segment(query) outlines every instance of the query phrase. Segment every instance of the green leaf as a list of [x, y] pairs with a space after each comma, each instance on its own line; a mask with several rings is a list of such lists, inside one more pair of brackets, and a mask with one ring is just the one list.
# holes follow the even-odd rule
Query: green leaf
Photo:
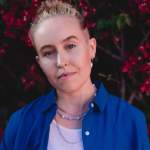
[[131, 26], [129, 25], [131, 25], [131, 21], [128, 15], [129, 14], [122, 13], [121, 14], [117, 16], [116, 23], [118, 29], [121, 30], [122, 30], [125, 25]]
[[100, 29], [107, 29], [112, 28], [113, 25], [111, 20], [107, 20], [104, 19], [100, 20], [99, 20], [97, 24], [97, 28]]

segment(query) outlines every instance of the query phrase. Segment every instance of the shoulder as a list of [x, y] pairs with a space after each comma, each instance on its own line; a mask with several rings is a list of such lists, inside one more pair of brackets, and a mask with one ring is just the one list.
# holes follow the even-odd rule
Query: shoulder
[[16, 118], [22, 117], [21, 118], [26, 115], [30, 114], [30, 116], [38, 116], [39, 113], [41, 113], [41, 111], [45, 109], [54, 102], [54, 97], [55, 93], [54, 93], [55, 91], [53, 90], [48, 93], [44, 95], [38, 97], [31, 102], [26, 105], [23, 107], [19, 109], [15, 112], [12, 114], [11, 118], [17, 117]]
[[103, 113], [103, 111], [108, 115], [113, 115], [113, 118], [116, 117], [116, 119], [120, 119], [120, 120], [124, 118], [124, 119], [126, 118], [132, 120], [139, 120], [139, 118], [144, 118], [144, 116], [143, 112], [131, 104], [128, 103], [128, 101], [118, 96], [113, 95], [105, 86], [103, 83], [97, 83], [96, 81], [96, 86], [98, 90], [97, 93], [95, 100], [96, 103], [101, 110]]
[[52, 93], [53, 93], [52, 91], [47, 94], [40, 96], [32, 101], [32, 102], [29, 103], [23, 107], [19, 109], [11, 115], [6, 128], [6, 133], [9, 129], [9, 133], [10, 133], [12, 128], [13, 130], [11, 131], [15, 132], [20, 125], [22, 124], [26, 125], [23, 123], [29, 124], [31, 125], [36, 119], [37, 118], [38, 118], [44, 108], [46, 108], [51, 102], [52, 97], [53, 99]]
[[8, 149], [12, 147], [13, 147], [15, 140], [17, 137], [17, 135], [29, 134], [29, 132], [28, 132], [36, 121], [40, 115], [40, 113], [47, 105], [47, 103], [50, 103], [52, 97], [52, 92], [49, 93], [44, 95], [37, 98], [22, 108], [18, 110], [11, 115], [6, 128], [0, 146], [0, 150], [2, 146], [3, 147], [7, 147]]
[[121, 117], [125, 116], [129, 118], [131, 117], [133, 118], [137, 118], [137, 116], [141, 116], [143, 118], [144, 115], [143, 112], [136, 107], [129, 103], [128, 102], [128, 101], [122, 98], [111, 93], [106, 86], [102, 83], [98, 83], [96, 82], [97, 85], [96, 86], [98, 90], [97, 93], [96, 102], [101, 110], [103, 111], [104, 110], [109, 113], [111, 112], [111, 114], [118, 116], [116, 117]]
[[132, 120], [136, 119], [134, 120], [139, 120], [141, 118], [145, 118], [144, 113], [139, 109], [132, 104], [128, 103], [128, 101], [120, 97], [110, 94], [109, 97], [108, 107], [114, 107], [114, 108], [116, 111], [116, 113], [122, 115], [123, 118], [123, 116], [127, 116], [127, 117], [132, 119]]
[[39, 96], [39, 97], [35, 99], [31, 102], [27, 104], [21, 108], [19, 109], [10, 116], [10, 120], [12, 118], [18, 118], [19, 120], [20, 117], [26, 115], [24, 114], [29, 114], [29, 112], [31, 116], [32, 114], [40, 112], [40, 111], [45, 100], [47, 95], [42, 95], [44, 96]]
[[114, 123], [116, 127], [116, 128], [127, 135], [136, 135], [135, 139], [136, 138], [141, 138], [145, 139], [146, 142], [148, 138], [147, 128], [146, 119], [144, 113], [136, 107], [131, 104], [128, 103], [127, 100], [125, 100], [119, 97], [112, 95], [110, 95], [110, 98], [108, 104], [109, 109], [112, 110], [113, 115]]
[[47, 96], [48, 95], [42, 95], [44, 96], [39, 96], [39, 97], [35, 99], [31, 102], [27, 104], [23, 107], [14, 112], [10, 117], [7, 125], [7, 130], [9, 127], [9, 129], [13, 128], [13, 129], [17, 128], [17, 127], [24, 118], [24, 117], [28, 115], [28, 118], [34, 117], [34, 114], [38, 115], [39, 111], [40, 113], [40, 109], [41, 109], [44, 102]]
[[117, 132], [121, 133], [122, 137], [122, 138], [127, 136], [129, 139], [130, 137], [133, 142], [133, 145], [137, 145], [138, 148], [137, 149], [141, 147], [142, 149], [147, 150], [149, 149], [148, 138], [148, 132], [146, 120], [144, 113], [139, 109], [131, 104], [128, 103], [127, 100], [125, 100], [119, 97], [112, 95], [111, 94], [109, 100], [108, 105], [109, 109], [113, 109], [113, 115], [112, 117], [114, 121], [114, 127], [116, 128]]

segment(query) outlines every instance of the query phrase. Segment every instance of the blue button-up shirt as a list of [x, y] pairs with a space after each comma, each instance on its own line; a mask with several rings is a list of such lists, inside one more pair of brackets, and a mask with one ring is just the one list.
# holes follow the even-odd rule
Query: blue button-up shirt
[[[148, 137], [146, 124], [145, 119], [143, 113], [133, 106], [129, 104], [125, 101], [119, 98], [108, 93], [103, 84], [100, 84], [97, 91], [97, 95], [89, 105], [89, 110], [87, 114], [84, 118], [82, 122], [82, 135], [84, 150], [150, 150], [148, 142]], [[1, 142], [0, 150], [46, 150], [47, 148], [49, 131], [51, 122], [55, 115], [57, 107], [56, 102], [56, 93], [54, 89], [53, 91], [46, 95], [40, 97], [35, 100], [26, 106], [14, 113], [11, 117], [7, 126], [5, 130], [4, 136]], [[61, 144], [59, 149], [61, 150]]]

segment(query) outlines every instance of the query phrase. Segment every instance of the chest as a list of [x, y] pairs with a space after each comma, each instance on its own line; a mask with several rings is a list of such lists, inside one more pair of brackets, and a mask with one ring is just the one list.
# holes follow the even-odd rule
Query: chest
[[[103, 118], [91, 117], [87, 117], [83, 122], [81, 135], [82, 137], [82, 141], [83, 147], [84, 150], [92, 150], [90, 149], [97, 150], [109, 150], [113, 149], [118, 150], [123, 149], [127, 150], [129, 148], [121, 147], [124, 145], [128, 147], [129, 143], [127, 143], [128, 135], [124, 134], [122, 127], [117, 126], [117, 124], [115, 124], [108, 122]], [[23, 150], [29, 149], [32, 150], [47, 150], [48, 141], [49, 137], [50, 129], [50, 122], [51, 118], [47, 119], [41, 118], [32, 124], [32, 126], [28, 127], [28, 130], [24, 131], [27, 133], [22, 133], [24, 132], [23, 128], [21, 134], [17, 136], [19, 137], [18, 143], [19, 141], [18, 149], [16, 148], [15, 150], [19, 150], [21, 145], [22, 149]], [[52, 135], [51, 133], [51, 138], [57, 139], [56, 138], [56, 134]], [[22, 134], [27, 136], [22, 141]], [[57, 145], [59, 143], [59, 139], [58, 141]], [[61, 144], [59, 146], [61, 149]]]

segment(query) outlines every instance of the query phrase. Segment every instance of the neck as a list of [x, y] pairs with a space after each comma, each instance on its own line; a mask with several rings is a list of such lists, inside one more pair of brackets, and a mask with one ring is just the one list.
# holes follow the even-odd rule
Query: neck
[[58, 96], [57, 102], [58, 106], [70, 113], [73, 114], [81, 114], [81, 113], [86, 111], [87, 109], [87, 103], [88, 103], [95, 92], [95, 89], [91, 81], [90, 81], [86, 83], [80, 87], [76, 90], [72, 92], [67, 93], [63, 92], [57, 91], [57, 98]]

